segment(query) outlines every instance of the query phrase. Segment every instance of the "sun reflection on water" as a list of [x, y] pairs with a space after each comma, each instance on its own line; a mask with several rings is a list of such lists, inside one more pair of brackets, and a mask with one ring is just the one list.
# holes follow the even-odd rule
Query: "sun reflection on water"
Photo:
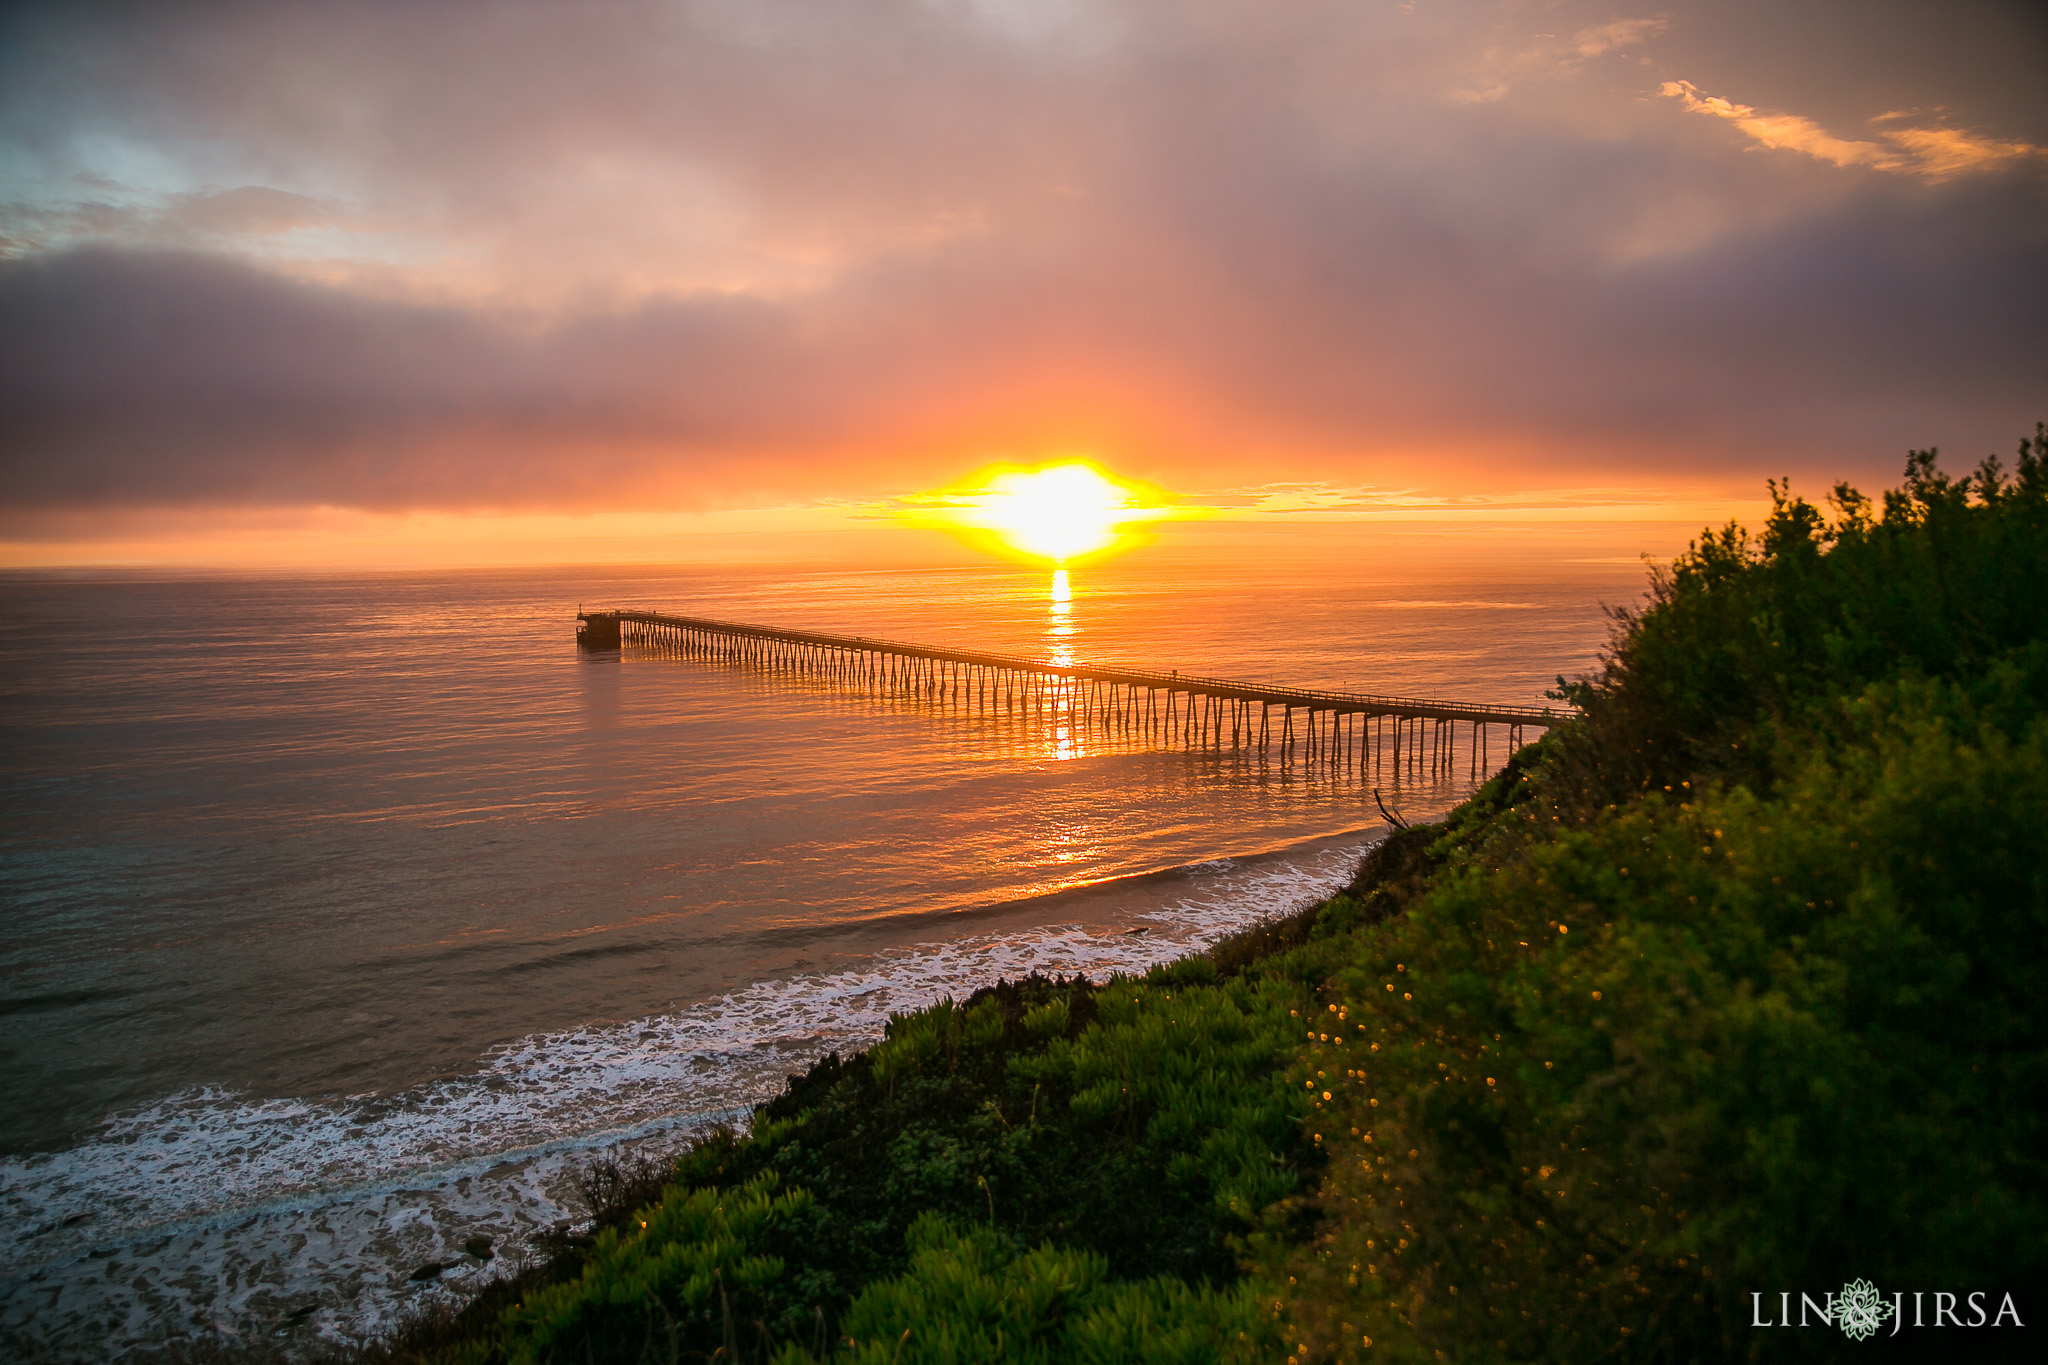
[[1062, 567], [1053, 572], [1048, 590], [1048, 621], [1046, 633], [1050, 650], [1050, 661], [1061, 666], [1071, 666], [1074, 661], [1071, 642], [1075, 627], [1072, 617], [1072, 593], [1068, 571]]
[[[1048, 661], [1057, 666], [1070, 667], [1074, 662], [1072, 639], [1076, 629], [1072, 614], [1072, 589], [1068, 572], [1064, 567], [1053, 570], [1047, 590], [1048, 614], [1046, 632]], [[1057, 712], [1052, 734], [1052, 757], [1057, 761], [1065, 761], [1079, 756], [1071, 700]]]

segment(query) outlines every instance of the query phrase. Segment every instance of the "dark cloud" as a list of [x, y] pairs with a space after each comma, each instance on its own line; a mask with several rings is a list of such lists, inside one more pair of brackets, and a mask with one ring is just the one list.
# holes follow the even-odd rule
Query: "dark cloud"
[[[1798, 108], [1781, 64], [1761, 68], [1752, 93], [1712, 23], [1550, 7], [1541, 30], [1489, 5], [1359, 15], [1358, 6], [1004, 7], [868, 5], [359, 6], [52, 12], [12, 35], [46, 63], [0, 100], [17, 186], [0, 276], [0, 468], [15, 512], [127, 504], [557, 507], [881, 492], [942, 481], [974, 461], [1083, 447], [1168, 485], [1382, 474], [1534, 484], [1583, 475], [1746, 482], [1765, 471], [1885, 477], [1907, 446], [1938, 441], [1973, 459], [2048, 416], [2048, 221], [2038, 160], [1941, 180], [1765, 148], [1727, 119], [1699, 117], [1656, 92], [1670, 78], [1771, 111]], [[1881, 115], [1852, 73], [1810, 89], [1812, 119]], [[1809, 43], [1842, 11], [1811, 5], [1787, 31]], [[1917, 99], [1940, 94], [1932, 80], [1876, 86]], [[1979, 131], [2018, 142], [2038, 134], [2022, 120]]]

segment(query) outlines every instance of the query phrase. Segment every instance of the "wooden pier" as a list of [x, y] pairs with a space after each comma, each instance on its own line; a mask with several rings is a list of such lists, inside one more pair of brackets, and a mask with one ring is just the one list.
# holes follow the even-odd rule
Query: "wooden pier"
[[1462, 754], [1475, 778], [1494, 766], [1494, 728], [1501, 731], [1500, 761], [1523, 744], [1528, 729], [1545, 729], [1571, 717], [1571, 711], [1296, 688], [1084, 663], [1064, 664], [996, 654], [633, 610], [579, 611], [578, 643], [587, 649], [610, 650], [629, 644], [673, 655], [784, 675], [876, 696], [995, 714], [1031, 715], [1114, 732], [1143, 734], [1178, 747], [1300, 761], [1412, 775], [1451, 776]]

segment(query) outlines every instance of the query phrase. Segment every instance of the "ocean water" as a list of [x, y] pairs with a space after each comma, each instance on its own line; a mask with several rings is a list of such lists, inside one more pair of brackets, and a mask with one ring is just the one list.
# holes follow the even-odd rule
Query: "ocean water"
[[[1064, 575], [996, 562], [941, 569], [703, 568], [277, 577], [17, 574], [0, 581], [0, 908], [0, 1078], [0, 1351], [90, 1359], [114, 1345], [194, 1334], [295, 1339], [377, 1332], [408, 1308], [502, 1272], [540, 1232], [578, 1218], [572, 1178], [593, 1155], [671, 1148], [707, 1123], [732, 1120], [817, 1056], [875, 1039], [890, 1014], [1028, 971], [1139, 971], [1341, 885], [1382, 827], [1371, 789], [1417, 819], [1446, 809], [1470, 789], [1466, 760], [1445, 780], [1201, 752], [1066, 721], [973, 714], [635, 650], [585, 655], [572, 644], [577, 605], [637, 605], [729, 619], [1303, 685], [1529, 704], [1591, 662], [1607, 628], [1600, 607], [1635, 595], [1640, 568], [1553, 560], [1391, 567], [1340, 555], [1244, 560], [1160, 549]], [[477, 1235], [493, 1242], [488, 1263], [460, 1250]]]

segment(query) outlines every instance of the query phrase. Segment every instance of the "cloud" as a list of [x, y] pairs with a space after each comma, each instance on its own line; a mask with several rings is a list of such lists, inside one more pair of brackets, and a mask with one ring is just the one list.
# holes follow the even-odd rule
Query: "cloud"
[[1668, 16], [1623, 19], [1580, 29], [1572, 40], [1572, 48], [1581, 58], [1590, 58], [1609, 52], [1637, 47], [1668, 30], [1670, 23]]
[[1945, 126], [1883, 126], [1910, 117], [1898, 111], [1874, 117], [1879, 141], [1851, 141], [1835, 137], [1807, 117], [1790, 114], [1760, 114], [1754, 107], [1703, 94], [1689, 81], [1665, 81], [1660, 87], [1661, 95], [1679, 100], [1688, 111], [1729, 121], [1763, 148], [1794, 151], [1839, 167], [1862, 167], [1914, 175], [1929, 181], [1942, 181], [1961, 174], [2004, 170], [2044, 156], [2044, 149], [2022, 141], [1995, 138]]
[[1795, 151], [1838, 166], [1870, 166], [1893, 170], [1905, 165], [1901, 158], [1874, 143], [1846, 141], [1833, 136], [1807, 118], [1790, 114], [1760, 115], [1752, 106], [1736, 104], [1720, 97], [1703, 95], [1688, 81], [1666, 81], [1660, 86], [1660, 94], [1679, 100], [1688, 111], [1727, 120], [1765, 148]]
[[1508, 23], [1467, 75], [1452, 90], [1449, 98], [1458, 103], [1483, 103], [1501, 100], [1527, 81], [1564, 79], [1580, 73], [1591, 59], [1636, 48], [1670, 28], [1668, 16], [1661, 16], [1626, 18], [1580, 28], [1566, 38], [1555, 33], [1528, 33]]
[[[1897, 146], [1917, 173], [1933, 181], [1968, 173], [1989, 173], [2007, 170], [2044, 156], [2044, 149], [2020, 140], [1995, 138], [1955, 128], [1939, 126], [1880, 128], [1880, 136]], [[1873, 122], [1905, 118], [1904, 114], [1891, 114]]]
[[[16, 518], [146, 505], [559, 509], [863, 499], [942, 485], [984, 463], [1086, 454], [1172, 489], [1291, 482], [1329, 488], [1610, 487], [1618, 471], [1730, 480], [1893, 457], [1911, 444], [2002, 442], [2042, 414], [2048, 244], [2030, 130], [1962, 133], [1932, 114], [1878, 119], [1866, 140], [1831, 138], [1823, 121], [1762, 114], [1674, 80], [1671, 98], [1796, 156], [1728, 157], [1657, 93], [1698, 25], [1683, 15], [1618, 20], [1591, 6], [1271, 4], [991, 5], [904, 0], [429, 5], [17, 7], [0, 44], [0, 513]], [[1868, 109], [1960, 107], [1916, 85]], [[1849, 99], [1846, 75], [1797, 108]]]
[[221, 192], [192, 194], [179, 197], [167, 216], [200, 232], [228, 235], [252, 234], [269, 235], [325, 223], [329, 216], [314, 198], [263, 186], [248, 185]]

